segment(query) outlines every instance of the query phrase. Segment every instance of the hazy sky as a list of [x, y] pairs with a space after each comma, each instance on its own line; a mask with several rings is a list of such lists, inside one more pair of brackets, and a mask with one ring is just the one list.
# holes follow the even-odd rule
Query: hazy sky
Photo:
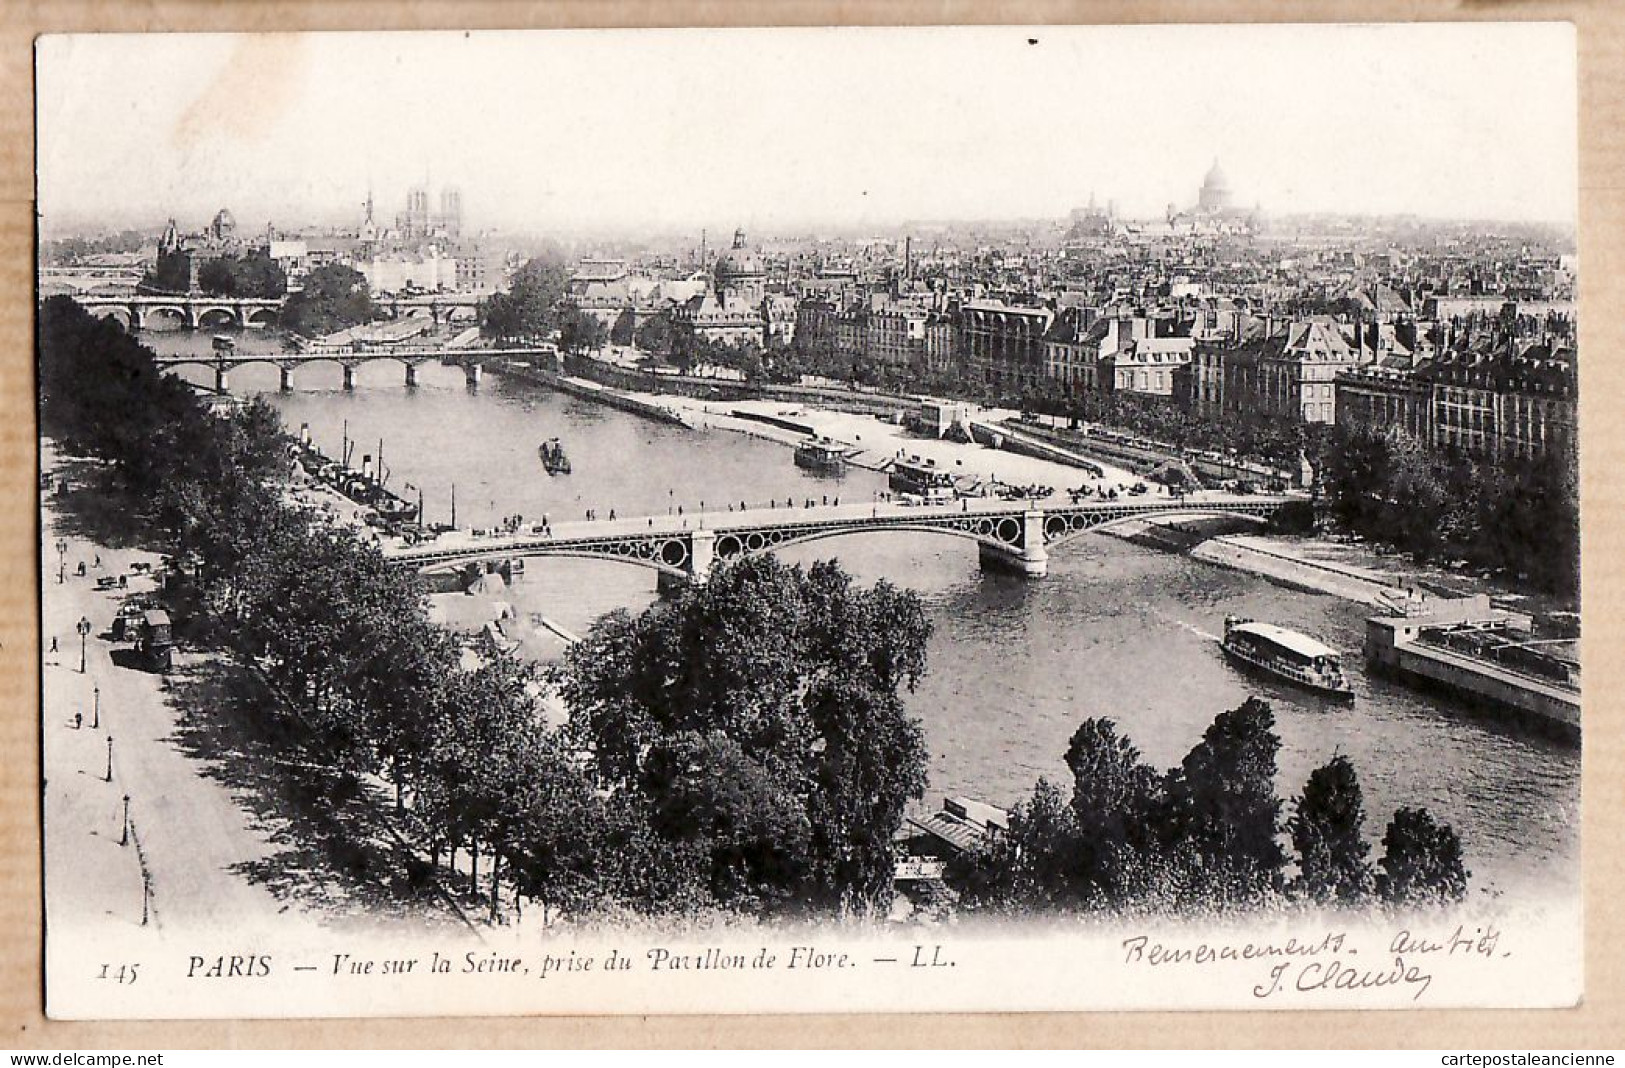
[[1562, 23], [1380, 26], [592, 31], [458, 34], [112, 35], [43, 38], [38, 44], [39, 196], [46, 224], [84, 219], [147, 226], [172, 215], [193, 228], [227, 205], [243, 226], [356, 219], [370, 183], [382, 222], [392, 220], [411, 184], [460, 185], [469, 224], [532, 230], [743, 225], [756, 231], [894, 223], [912, 219], [1058, 216], [1096, 195], [1140, 216], [1191, 203], [1207, 166], [1218, 156], [1241, 202], [1271, 211], [1332, 210], [1573, 221], [1577, 171], [1575, 59], [1572, 30]]

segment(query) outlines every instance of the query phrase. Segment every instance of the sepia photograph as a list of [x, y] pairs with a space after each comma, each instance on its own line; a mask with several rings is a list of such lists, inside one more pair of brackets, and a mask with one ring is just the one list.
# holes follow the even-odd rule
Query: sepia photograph
[[55, 1019], [684, 1013], [1569, 1007], [1582, 999], [1577, 39], [1566, 22], [1440, 24], [821, 28], [47, 35], [36, 41], [38, 526], [46, 1010]]

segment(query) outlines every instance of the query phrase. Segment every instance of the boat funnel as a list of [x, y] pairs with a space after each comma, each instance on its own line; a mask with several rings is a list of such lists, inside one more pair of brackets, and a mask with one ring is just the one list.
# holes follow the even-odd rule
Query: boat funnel
[[363, 477], [370, 480], [373, 476], [373, 457], [369, 454], [363, 454], [361, 472]]
[[300, 441], [302, 445], [308, 448], [311, 443], [311, 434], [308, 422], [301, 423], [300, 432]]

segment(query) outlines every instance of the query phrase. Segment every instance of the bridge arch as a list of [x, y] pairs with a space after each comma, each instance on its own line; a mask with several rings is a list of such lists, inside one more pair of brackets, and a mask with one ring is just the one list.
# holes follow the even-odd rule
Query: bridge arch
[[273, 326], [280, 320], [276, 308], [266, 307], [261, 307], [246, 312], [246, 321], [245, 326], [256, 327]]
[[190, 326], [192, 321], [186, 309], [181, 305], [162, 304], [146, 307], [141, 316], [141, 326], [145, 328], [164, 329], [177, 329]]
[[99, 305], [91, 308], [92, 313], [98, 318], [112, 320], [125, 330], [129, 330], [133, 321], [133, 317], [129, 309], [120, 305]]
[[480, 551], [472, 550], [446, 558], [418, 565], [415, 569], [423, 575], [444, 574], [459, 571], [471, 564], [484, 564], [516, 559], [572, 558], [627, 564], [682, 578], [690, 577], [687, 568], [689, 550], [682, 538], [673, 538], [655, 546], [651, 552], [640, 552], [624, 543], [589, 546], [576, 545], [551, 547], [544, 544], [515, 548], [496, 548]]
[[715, 539], [715, 555], [720, 562], [848, 535], [900, 532], [944, 535], [1007, 550], [1020, 550], [1022, 525], [1020, 515], [997, 516], [969, 517], [971, 522], [961, 525], [935, 524], [926, 522], [881, 524], [856, 522], [851, 526], [819, 527], [807, 530], [788, 528], [741, 532], [720, 532]]
[[1269, 515], [1227, 509], [1209, 508], [1194, 505], [1188, 510], [1173, 510], [1162, 508], [1133, 511], [1101, 518], [1084, 513], [1070, 514], [1063, 511], [1052, 512], [1046, 515], [1044, 529], [1046, 547], [1054, 548], [1091, 533], [1103, 531], [1132, 522], [1153, 519], [1164, 521], [1185, 521], [1197, 519], [1220, 520], [1256, 527], [1265, 527], [1269, 522]]

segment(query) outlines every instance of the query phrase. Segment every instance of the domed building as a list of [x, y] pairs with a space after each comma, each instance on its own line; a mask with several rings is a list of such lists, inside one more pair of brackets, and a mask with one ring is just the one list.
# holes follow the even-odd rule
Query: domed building
[[215, 215], [209, 227], [208, 234], [214, 241], [223, 242], [232, 238], [235, 234], [236, 224], [234, 217], [228, 208], [222, 208]]
[[1262, 221], [1262, 212], [1256, 207], [1250, 210], [1235, 205], [1235, 195], [1228, 178], [1215, 158], [1201, 185], [1196, 204], [1188, 210], [1180, 211], [1170, 204], [1167, 213], [1167, 225], [1175, 233], [1191, 233], [1207, 235], [1232, 234], [1249, 234], [1258, 232]]
[[1199, 193], [1198, 210], [1208, 213], [1220, 213], [1228, 210], [1232, 207], [1233, 195], [1228, 180], [1216, 159], [1206, 176]]
[[718, 259], [714, 271], [715, 288], [719, 301], [726, 302], [730, 296], [751, 304], [759, 304], [765, 296], [765, 271], [758, 255], [746, 246], [744, 229], [736, 229], [731, 248]]
[[782, 296], [768, 297], [766, 290], [766, 270], [758, 254], [746, 246], [745, 232], [741, 229], [735, 231], [732, 247], [718, 258], [711, 273], [712, 287], [672, 308], [672, 321], [684, 324], [698, 336], [720, 343], [732, 345], [751, 343], [765, 347], [775, 341], [788, 341], [794, 329], [794, 302]]

